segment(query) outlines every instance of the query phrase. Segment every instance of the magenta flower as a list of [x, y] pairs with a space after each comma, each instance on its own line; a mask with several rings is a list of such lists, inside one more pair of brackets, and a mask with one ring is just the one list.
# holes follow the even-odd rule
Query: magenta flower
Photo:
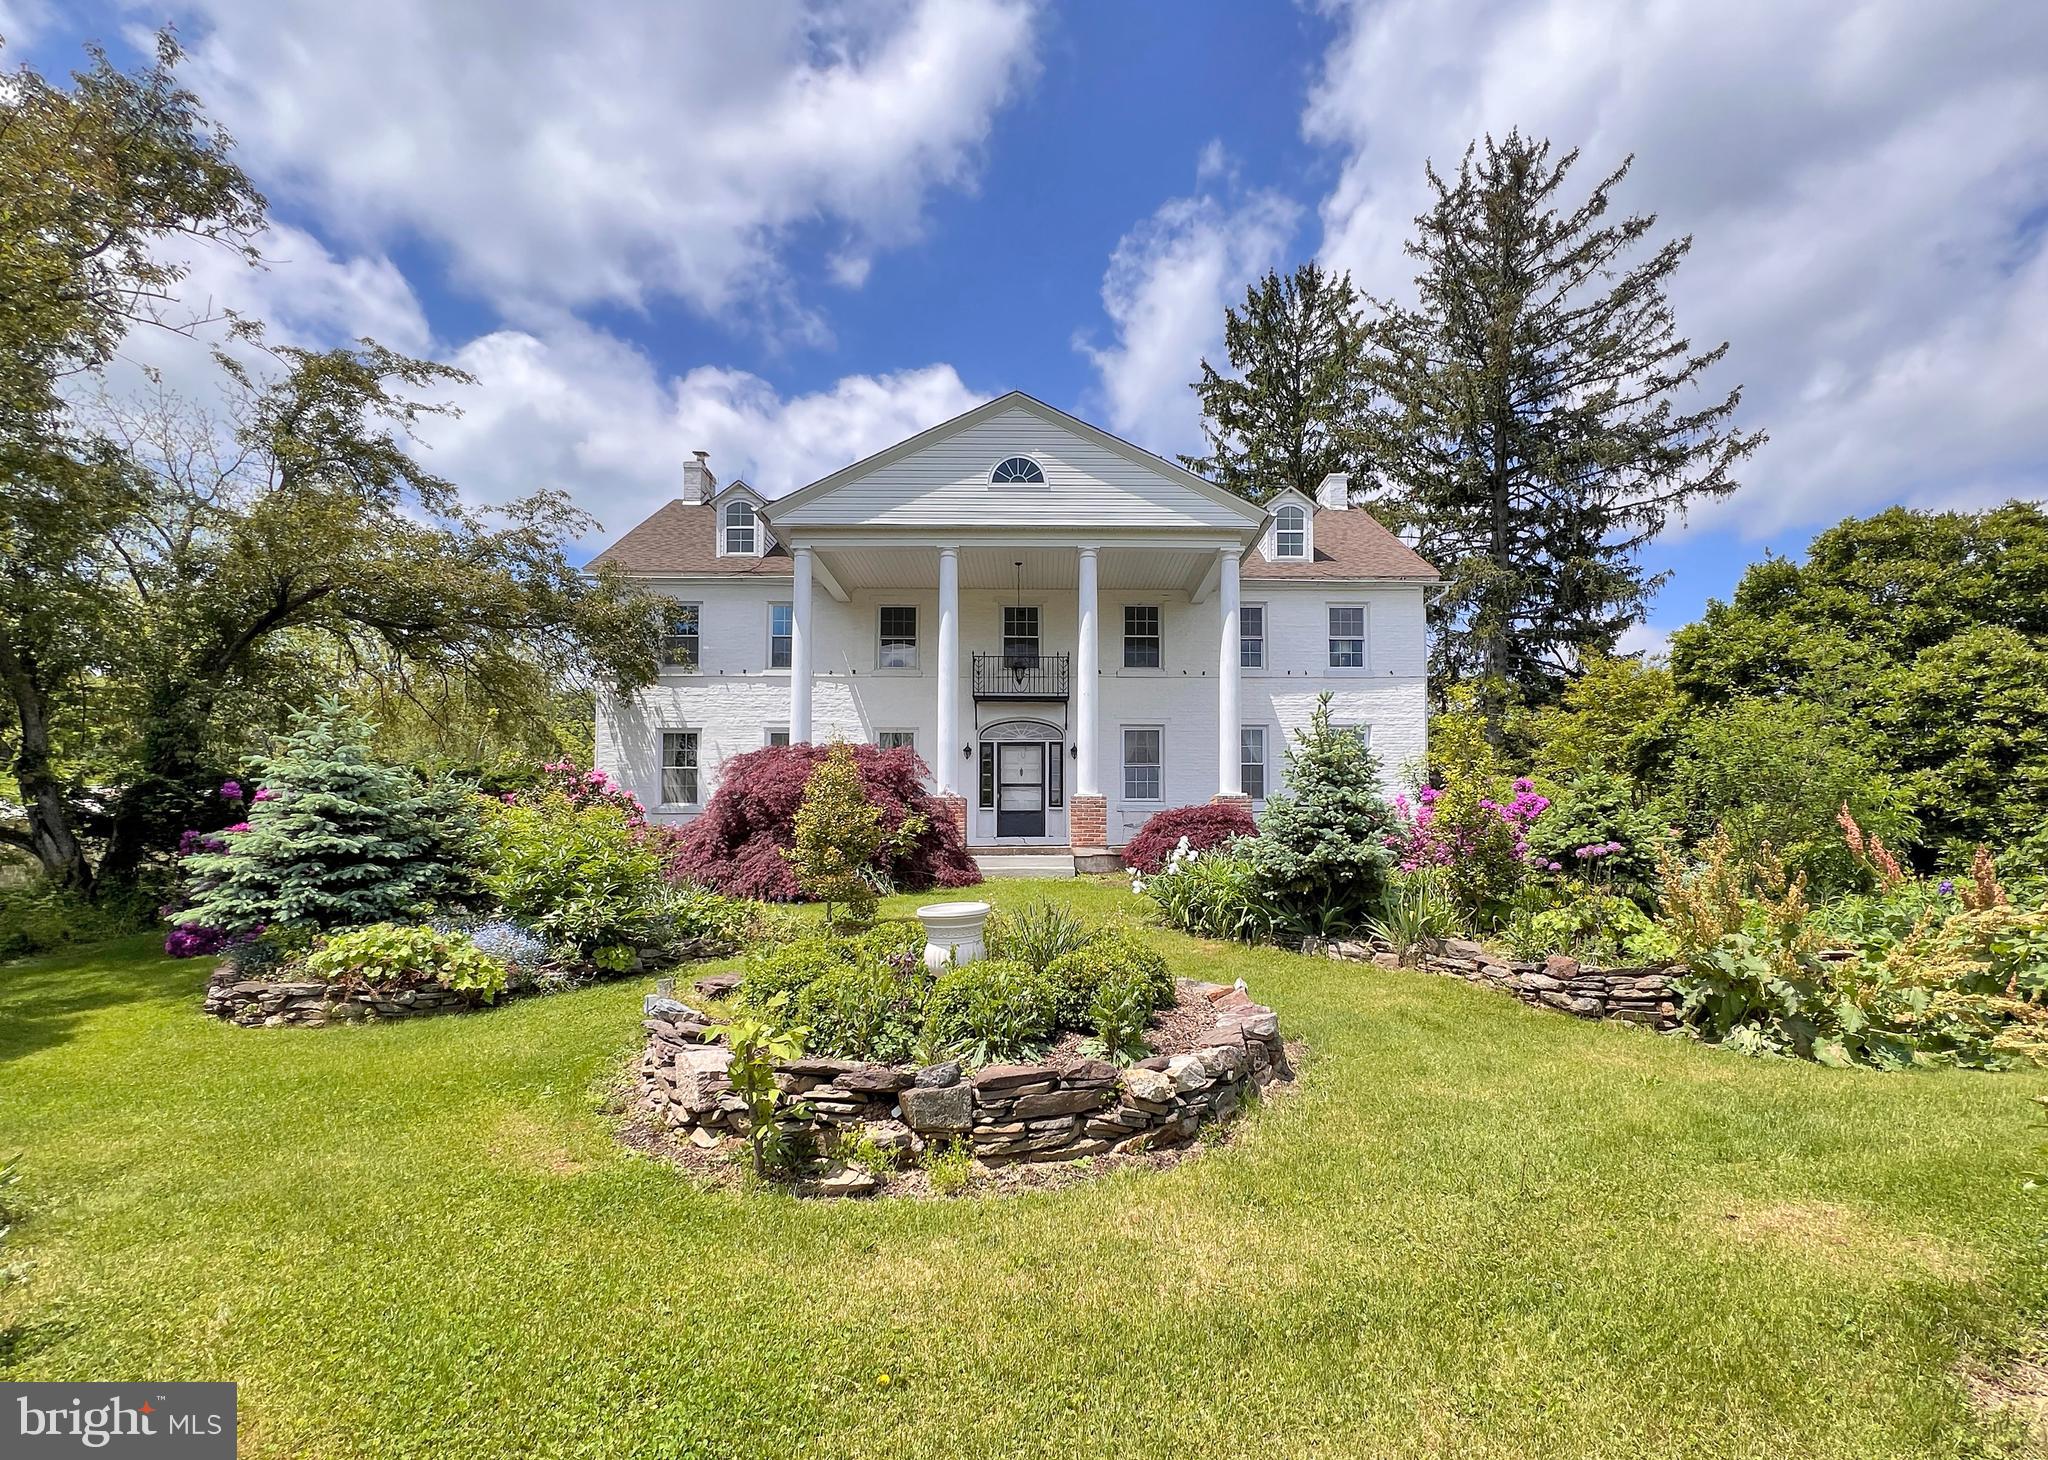
[[243, 798], [243, 790], [238, 780], [230, 779], [222, 783], [218, 791], [219, 796], [224, 800], [239, 801]]
[[224, 829], [227, 834], [234, 834], [243, 833], [251, 831], [251, 824], [245, 821], [234, 824]]
[[266, 787], [256, 791], [252, 799], [255, 802], [265, 802], [279, 799], [279, 793], [273, 789]]

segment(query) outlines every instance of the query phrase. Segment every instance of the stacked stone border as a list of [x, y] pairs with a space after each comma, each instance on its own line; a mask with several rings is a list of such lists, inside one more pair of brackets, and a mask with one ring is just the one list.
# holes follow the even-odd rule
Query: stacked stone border
[[1534, 1007], [1558, 1010], [1581, 1018], [1617, 1020], [1664, 1031], [1679, 1025], [1679, 1000], [1672, 981], [1685, 971], [1679, 966], [1604, 968], [1586, 966], [1568, 956], [1554, 954], [1541, 961], [1510, 960], [1495, 955], [1474, 941], [1447, 939], [1439, 951], [1419, 954], [1405, 965], [1386, 942], [1362, 939], [1328, 941], [1312, 940], [1303, 951], [1351, 961], [1368, 961], [1387, 968], [1413, 967], [1504, 991]]
[[[859, 1133], [883, 1150], [914, 1158], [930, 1144], [961, 1140], [983, 1165], [1066, 1161], [1171, 1148], [1192, 1140], [1204, 1123], [1230, 1118], [1252, 1089], [1293, 1077], [1275, 1013], [1233, 987], [1181, 980], [1213, 1005], [1218, 1020], [1190, 1052], [1152, 1058], [1124, 1070], [1095, 1060], [1059, 1067], [1044, 1063], [992, 1065], [967, 1072], [956, 1062], [920, 1067], [817, 1057], [778, 1063], [776, 1078], [793, 1112], [781, 1125], [790, 1133], [806, 1133], [828, 1157], [840, 1139]], [[653, 994], [644, 1001], [645, 1044], [637, 1068], [635, 1105], [656, 1129], [684, 1134], [701, 1146], [746, 1133], [747, 1115], [727, 1076], [731, 1058], [708, 1016], [667, 995]], [[827, 1194], [857, 1194], [874, 1189], [879, 1180], [851, 1170], [814, 1187]]]
[[[202, 1008], [206, 1014], [243, 1027], [282, 1026], [320, 1027], [328, 1024], [387, 1021], [461, 1012], [490, 1006], [477, 994], [452, 990], [432, 981], [386, 986], [351, 986], [288, 978], [242, 979], [230, 962], [222, 960], [211, 975]], [[496, 1004], [552, 989], [641, 975], [651, 969], [688, 961], [725, 956], [733, 951], [730, 946], [693, 943], [674, 948], [637, 948], [633, 966], [619, 970], [590, 969], [566, 970], [548, 987], [508, 990], [497, 997]]]

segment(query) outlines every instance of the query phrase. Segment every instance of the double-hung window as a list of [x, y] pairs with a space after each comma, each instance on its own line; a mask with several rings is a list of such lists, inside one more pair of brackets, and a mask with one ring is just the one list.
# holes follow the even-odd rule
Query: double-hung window
[[1123, 758], [1123, 794], [1126, 801], [1157, 801], [1161, 799], [1162, 751], [1162, 730], [1158, 727], [1125, 727], [1122, 732]]
[[662, 766], [661, 801], [668, 805], [692, 805], [697, 802], [699, 789], [698, 753], [699, 737], [696, 731], [665, 731], [662, 735]]
[[677, 603], [671, 607], [661, 646], [661, 662], [665, 667], [695, 672], [699, 665], [700, 629], [700, 605], [695, 603]]
[[768, 665], [769, 669], [786, 669], [791, 666], [793, 651], [793, 615], [792, 604], [787, 602], [775, 602], [769, 604], [769, 642]]
[[1243, 725], [1240, 731], [1240, 758], [1241, 792], [1254, 801], [1264, 801], [1267, 788], [1267, 743], [1266, 728], [1261, 725]]
[[1123, 667], [1128, 668], [1155, 669], [1162, 667], [1161, 610], [1157, 605], [1128, 605], [1124, 610]]
[[735, 500], [727, 506], [724, 516], [725, 526], [725, 554], [730, 555], [755, 555], [758, 531], [756, 510], [752, 503], [744, 500]]
[[1040, 614], [1037, 605], [1005, 605], [1002, 611], [1003, 645], [1003, 661], [1006, 669], [1035, 668], [1039, 662], [1040, 642]]
[[1362, 605], [1331, 605], [1328, 609], [1328, 664], [1334, 668], [1361, 668], [1365, 666], [1366, 610]]
[[1266, 664], [1266, 617], [1264, 604], [1245, 604], [1240, 606], [1240, 667], [1245, 668], [1264, 668]]
[[1274, 557], [1281, 559], [1304, 559], [1307, 555], [1307, 536], [1306, 513], [1297, 505], [1289, 504], [1281, 507], [1274, 517]]
[[917, 610], [915, 606], [882, 606], [879, 611], [879, 638], [878, 667], [885, 669], [915, 669], [918, 663]]

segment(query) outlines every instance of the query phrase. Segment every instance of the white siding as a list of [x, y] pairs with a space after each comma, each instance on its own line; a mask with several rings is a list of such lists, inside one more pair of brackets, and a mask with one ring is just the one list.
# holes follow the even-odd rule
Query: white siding
[[[1333, 715], [1339, 723], [1368, 725], [1390, 784], [1401, 780], [1423, 753], [1426, 722], [1424, 591], [1419, 587], [1360, 589], [1246, 580], [1242, 600], [1267, 606], [1267, 669], [1241, 672], [1241, 722], [1268, 726], [1268, 783], [1280, 786], [1287, 740], [1308, 721], [1319, 691], [1334, 692]], [[1193, 604], [1184, 595], [1106, 588], [1101, 589], [1097, 760], [1112, 842], [1122, 844], [1154, 810], [1206, 801], [1216, 792], [1218, 603]], [[656, 685], [625, 701], [600, 704], [596, 760], [644, 800], [659, 820], [685, 820], [695, 809], [658, 807], [660, 733], [669, 728], [698, 730], [702, 797], [709, 800], [724, 759], [762, 746], [765, 727], [789, 723], [789, 674], [767, 670], [767, 603], [788, 598], [789, 584], [749, 582], [673, 590], [676, 597], [701, 604], [701, 674], [664, 673]], [[936, 589], [858, 591], [846, 605], [815, 593], [814, 732], [818, 739], [872, 741], [878, 728], [912, 728], [927, 764], [944, 754], [956, 761], [971, 810], [971, 842], [992, 841], [992, 827], [975, 806], [974, 763], [957, 746], [936, 746]], [[1038, 718], [1058, 727], [1071, 724], [1071, 706], [974, 704], [970, 696], [970, 655], [1000, 651], [1001, 609], [1013, 595], [962, 590], [960, 735], [971, 744], [976, 727], [1009, 718]], [[1164, 727], [1162, 798], [1156, 803], [1124, 803], [1121, 728], [1127, 724]], [[883, 603], [918, 606], [921, 657], [914, 672], [876, 669], [877, 611]], [[1327, 605], [1333, 601], [1366, 605], [1369, 643], [1364, 669], [1332, 671], [1327, 664]], [[1162, 607], [1164, 667], [1151, 671], [1122, 669], [1123, 607], [1130, 602]], [[1026, 593], [1040, 608], [1043, 651], [1072, 653], [1077, 615], [1072, 590]], [[1050, 841], [1065, 839], [1063, 811], [1049, 816]], [[1064, 778], [1071, 796], [1073, 760], [1067, 757]]]
[[[790, 510], [789, 523], [798, 526], [906, 526], [1027, 524], [1112, 529], [1244, 526], [1244, 513], [1177, 480], [1166, 466], [1149, 467], [1019, 405], [1000, 412], [838, 486], [813, 501]], [[1025, 454], [1040, 463], [1047, 484], [990, 486], [987, 476], [1000, 459]]]

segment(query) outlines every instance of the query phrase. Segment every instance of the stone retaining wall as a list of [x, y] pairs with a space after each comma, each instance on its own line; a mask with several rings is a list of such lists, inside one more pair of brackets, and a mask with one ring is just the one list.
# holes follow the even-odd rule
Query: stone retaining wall
[[[430, 982], [407, 987], [339, 986], [293, 979], [243, 979], [225, 959], [211, 976], [203, 1005], [205, 1013], [245, 1027], [291, 1025], [317, 1027], [329, 1024], [412, 1018], [488, 1006], [478, 994], [458, 992]], [[697, 959], [724, 956], [734, 951], [731, 947], [691, 944], [673, 948], [638, 948], [633, 967], [616, 971], [594, 969], [563, 973], [561, 984], [567, 986], [640, 975], [649, 969]], [[499, 1004], [538, 989], [506, 989], [496, 1000]]]
[[242, 1026], [279, 1025], [321, 1026], [326, 1024], [412, 1018], [475, 1007], [481, 999], [433, 984], [400, 989], [332, 986], [316, 981], [240, 979], [232, 969], [223, 968], [212, 975], [203, 1006], [206, 1013]]
[[[878, 1065], [834, 1058], [804, 1058], [777, 1065], [777, 1085], [805, 1111], [782, 1123], [785, 1130], [809, 1133], [827, 1154], [842, 1136], [859, 1132], [884, 1149], [915, 1157], [930, 1143], [960, 1139], [984, 1164], [1059, 1161], [1169, 1147], [1190, 1140], [1205, 1121], [1227, 1118], [1240, 1107], [1249, 1089], [1292, 1076], [1274, 1012], [1231, 987], [1200, 983], [1189, 985], [1213, 1002], [1218, 1020], [1191, 1052], [1147, 1060], [1127, 1069], [1089, 1060], [1065, 1069], [1045, 1064], [992, 1065], [968, 1073], [954, 1062], [926, 1067]], [[747, 1115], [727, 1076], [731, 1052], [716, 1040], [709, 1017], [659, 993], [644, 1003], [646, 1042], [638, 1073], [639, 1103], [658, 1128], [686, 1132], [701, 1146], [745, 1131]], [[850, 1169], [819, 1188], [855, 1194], [879, 1183]]]
[[[1503, 959], [1474, 941], [1448, 939], [1439, 953], [1422, 955], [1413, 966], [1508, 992], [1531, 1006], [1559, 1010], [1579, 1017], [1613, 1019], [1667, 1031], [1678, 1026], [1679, 1000], [1671, 981], [1685, 971], [1680, 967], [1599, 968], [1581, 965], [1577, 959], [1555, 954], [1539, 962]], [[1309, 946], [1305, 951], [1322, 951], [1335, 958], [1372, 962], [1391, 969], [1404, 966], [1387, 944], [1370, 940], [1341, 940]]]

